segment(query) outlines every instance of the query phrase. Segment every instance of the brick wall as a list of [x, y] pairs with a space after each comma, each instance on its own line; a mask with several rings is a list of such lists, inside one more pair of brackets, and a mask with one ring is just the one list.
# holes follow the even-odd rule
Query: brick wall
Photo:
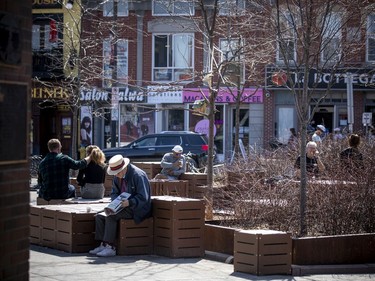
[[[15, 152], [21, 149], [26, 150], [26, 155], [22, 161], [17, 156], [15, 160], [4, 162], [0, 151], [0, 188], [1, 192], [0, 203], [0, 249], [1, 253], [0, 262], [0, 280], [29, 280], [29, 258], [29, 174], [28, 163], [29, 147], [29, 143], [25, 143], [23, 147], [9, 145], [1, 148]], [[28, 0], [2, 0], [0, 3], [0, 11], [2, 18], [3, 30], [7, 29], [7, 25], [18, 34], [19, 43], [20, 49], [12, 48], [21, 59], [16, 63], [12, 63], [9, 61], [0, 61], [0, 83], [6, 85], [11, 85], [20, 84], [25, 85], [24, 90], [15, 94], [24, 98], [27, 119], [24, 121], [30, 120], [30, 82], [32, 61], [31, 50], [31, 7], [32, 1]], [[14, 127], [15, 134], [23, 138], [29, 132], [21, 131], [17, 131]], [[3, 113], [0, 118], [0, 123], [5, 125], [8, 121]], [[6, 91], [1, 100], [9, 99], [10, 92]], [[6, 40], [3, 36], [2, 41]], [[8, 17], [9, 20], [3, 20]]]

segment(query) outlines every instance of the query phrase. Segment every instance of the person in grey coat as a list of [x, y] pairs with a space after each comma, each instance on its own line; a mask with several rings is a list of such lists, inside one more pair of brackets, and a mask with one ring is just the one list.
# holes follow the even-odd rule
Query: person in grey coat
[[186, 172], [186, 159], [184, 155], [181, 153], [183, 153], [183, 149], [180, 145], [176, 145], [172, 150], [172, 152], [166, 153], [163, 157], [161, 161], [161, 165], [162, 169], [159, 175], [157, 175], [156, 179], [178, 180], [179, 176], [184, 173]]
[[129, 159], [125, 158], [121, 155], [114, 155], [109, 161], [109, 165], [107, 171], [108, 175], [114, 175], [112, 187], [111, 200], [116, 199], [121, 193], [125, 192], [130, 194], [129, 199], [123, 199], [121, 204], [123, 208], [121, 211], [115, 214], [105, 215], [101, 213], [96, 215], [95, 223], [95, 239], [101, 241], [101, 244], [96, 248], [88, 252], [101, 257], [116, 256], [116, 249], [115, 245], [117, 232], [118, 221], [121, 219], [134, 219], [135, 223], [139, 223], [151, 216], [151, 202], [150, 185], [147, 174], [142, 170], [131, 164]]

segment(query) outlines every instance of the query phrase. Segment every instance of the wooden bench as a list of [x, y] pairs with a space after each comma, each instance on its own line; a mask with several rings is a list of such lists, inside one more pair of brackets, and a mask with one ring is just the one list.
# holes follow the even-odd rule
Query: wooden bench
[[30, 243], [61, 250], [72, 253], [76, 253], [87, 252], [98, 245], [94, 238], [95, 230], [95, 214], [104, 208], [108, 204], [94, 204], [90, 205], [84, 204], [65, 204], [61, 205], [48, 205], [40, 206], [30, 205]]
[[110, 203], [111, 199], [109, 197], [105, 197], [101, 199], [84, 199], [80, 197], [79, 198], [59, 199], [53, 199], [49, 201], [44, 200], [43, 198], [37, 197], [36, 202], [37, 205], [53, 205], [72, 204], [99, 204], [106, 203], [106, 204]]
[[150, 217], [138, 224], [135, 223], [134, 220], [128, 219], [121, 219], [119, 223], [118, 237], [117, 242], [117, 255], [142, 255], [153, 254], [153, 219], [154, 218]]
[[[119, 223], [117, 246], [118, 255], [156, 254], [171, 257], [204, 257], [204, 239], [205, 215], [204, 200], [171, 196], [152, 196], [153, 216], [137, 224], [132, 220], [121, 219]], [[31, 243], [74, 253], [87, 252], [99, 245], [95, 240], [95, 214], [105, 208], [108, 203], [97, 203], [95, 204], [70, 204], [30, 206], [30, 239]]]

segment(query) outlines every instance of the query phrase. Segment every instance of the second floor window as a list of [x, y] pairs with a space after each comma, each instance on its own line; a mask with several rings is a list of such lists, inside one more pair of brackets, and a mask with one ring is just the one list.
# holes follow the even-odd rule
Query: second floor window
[[341, 54], [341, 33], [342, 35], [341, 28], [341, 18], [339, 13], [329, 13], [324, 20], [326, 23], [323, 29], [321, 60], [323, 62], [336, 62], [340, 60]]
[[228, 78], [231, 82], [236, 84], [240, 82], [240, 83], [244, 83], [244, 64], [240, 61], [243, 61], [243, 55], [241, 55], [243, 52], [243, 42], [240, 38], [232, 39], [220, 39], [220, 43], [221, 59], [220, 57], [221, 62], [227, 64], [226, 73], [223, 75]]
[[245, 1], [243, 0], [219, 0], [219, 15], [224, 15], [231, 16], [240, 15], [244, 13], [245, 7]]
[[153, 11], [153, 15], [163, 16], [178, 15], [194, 15], [194, 1], [188, 1], [166, 0], [154, 0], [152, 1], [153, 5], [152, 10]]
[[375, 61], [375, 14], [371, 14], [373, 15], [368, 16], [367, 25], [366, 47], [367, 51], [366, 53], [367, 61]]
[[61, 39], [62, 33], [58, 31], [60, 30], [60, 23], [56, 19], [50, 18], [44, 18], [46, 19], [34, 20], [32, 27], [32, 48], [34, 51], [41, 50], [51, 50], [55, 48], [61, 47], [62, 41]]
[[279, 34], [278, 35], [276, 55], [277, 55], [277, 63], [283, 63], [296, 61], [296, 51], [295, 32], [296, 24], [291, 13], [287, 12], [283, 12], [285, 13], [281, 13], [280, 18]]
[[[103, 41], [103, 87], [108, 88], [112, 87], [116, 84], [118, 86], [126, 86], [128, 82], [128, 41], [124, 39], [117, 40], [117, 61], [114, 55], [114, 43], [111, 39], [107, 39]], [[114, 77], [114, 71], [115, 62], [117, 67], [117, 77]]]
[[128, 16], [128, 0], [106, 0], [103, 3], [103, 16], [106, 17], [113, 17], [114, 13], [114, 1], [117, 3], [117, 16], [121, 17]]
[[191, 81], [193, 77], [193, 52], [194, 48], [193, 44], [194, 40], [194, 35], [190, 33], [180, 33], [176, 34], [158, 34], [153, 36], [153, 81]]

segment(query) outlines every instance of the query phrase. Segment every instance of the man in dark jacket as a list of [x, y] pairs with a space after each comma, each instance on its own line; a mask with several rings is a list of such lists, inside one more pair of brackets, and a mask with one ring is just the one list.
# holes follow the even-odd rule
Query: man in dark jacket
[[40, 186], [39, 195], [42, 198], [48, 201], [52, 199], [67, 199], [75, 196], [75, 187], [70, 184], [69, 173], [70, 169], [76, 170], [86, 168], [91, 158], [89, 156], [81, 160], [77, 161], [68, 156], [61, 153], [61, 142], [57, 139], [52, 139], [47, 142], [49, 153], [45, 156], [39, 165], [38, 170], [38, 185]]
[[131, 164], [129, 159], [125, 158], [121, 155], [114, 155], [109, 161], [109, 165], [107, 171], [108, 175], [114, 175], [112, 187], [111, 199], [114, 200], [122, 193], [126, 192], [131, 195], [127, 199], [123, 199], [121, 204], [123, 208], [120, 212], [114, 214], [106, 215], [99, 214], [96, 216], [95, 239], [101, 241], [101, 245], [88, 253], [93, 254], [101, 257], [114, 256], [116, 253], [115, 243], [116, 239], [118, 222], [121, 219], [133, 219], [138, 224], [151, 215], [151, 202], [150, 185], [147, 174], [142, 170]]

